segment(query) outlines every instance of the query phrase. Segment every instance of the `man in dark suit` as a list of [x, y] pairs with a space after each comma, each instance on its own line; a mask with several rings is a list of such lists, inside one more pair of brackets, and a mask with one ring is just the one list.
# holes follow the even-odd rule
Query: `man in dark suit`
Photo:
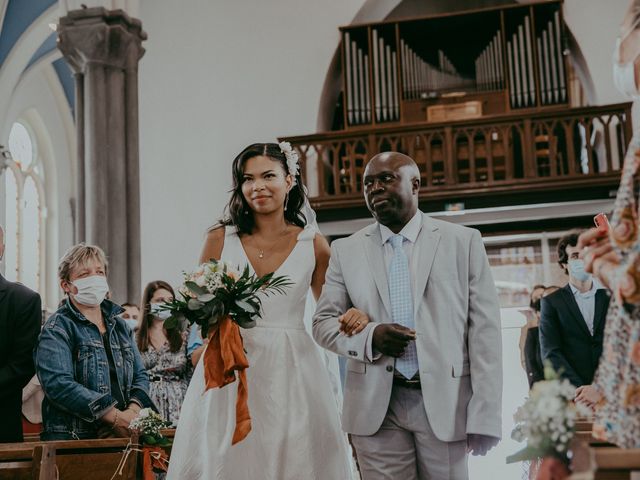
[[[22, 389], [27, 384], [34, 374], [33, 351], [41, 327], [41, 301], [39, 295], [21, 284], [7, 281], [0, 273], [0, 443], [9, 442], [19, 442], [23, 440], [21, 413], [22, 399]], [[0, 225], [0, 260], [4, 255], [4, 233]]]
[[559, 264], [569, 276], [569, 283], [560, 289], [541, 300], [541, 315], [539, 329], [541, 354], [544, 359], [550, 361], [556, 371], [564, 378], [568, 379], [576, 388], [576, 401], [592, 406], [599, 400], [600, 395], [591, 384], [602, 352], [604, 326], [609, 302], [609, 294], [603, 287], [592, 279], [591, 275], [585, 272], [583, 260], [579, 259], [579, 251], [577, 244], [579, 232], [566, 235], [560, 239], [557, 247]]

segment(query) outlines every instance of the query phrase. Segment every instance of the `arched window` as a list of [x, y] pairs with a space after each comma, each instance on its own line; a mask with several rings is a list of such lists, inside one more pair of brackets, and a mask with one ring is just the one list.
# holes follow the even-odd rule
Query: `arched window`
[[21, 282], [33, 290], [43, 292], [44, 270], [43, 248], [44, 214], [43, 169], [38, 154], [37, 145], [27, 127], [21, 123], [14, 123], [9, 134], [8, 151], [3, 152], [6, 167], [5, 172], [5, 240], [6, 246], [5, 275], [9, 280]]

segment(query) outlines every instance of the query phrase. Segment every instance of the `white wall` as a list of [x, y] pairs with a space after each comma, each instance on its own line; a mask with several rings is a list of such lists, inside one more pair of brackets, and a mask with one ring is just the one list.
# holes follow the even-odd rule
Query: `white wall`
[[564, 12], [565, 20], [575, 37], [580, 47], [585, 59], [595, 87], [597, 104], [608, 104], [629, 101], [614, 88], [612, 73], [612, 55], [622, 19], [629, 4], [629, 0], [564, 0]]
[[243, 0], [229, 1], [196, 0], [185, 3], [168, 0], [141, 0], [141, 19], [150, 39], [144, 44], [147, 51], [140, 64], [140, 109], [143, 282], [161, 278], [176, 282], [182, 269], [190, 269], [198, 259], [206, 227], [218, 219], [228, 198], [231, 161], [246, 145], [258, 141], [274, 141], [277, 136], [314, 132], [322, 87], [328, 67], [339, 41], [338, 26], [349, 23], [363, 2], [359, 0], [329, 0], [325, 1], [277, 0], [267, 2]]

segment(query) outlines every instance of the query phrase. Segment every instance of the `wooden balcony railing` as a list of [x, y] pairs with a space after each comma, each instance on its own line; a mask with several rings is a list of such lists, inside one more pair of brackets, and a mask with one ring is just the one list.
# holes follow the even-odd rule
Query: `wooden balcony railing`
[[456, 122], [420, 124], [334, 132], [286, 138], [300, 154], [303, 177], [308, 188], [313, 206], [319, 210], [363, 205], [362, 178], [366, 164], [372, 156], [383, 151], [399, 151], [412, 157], [417, 163], [422, 174], [421, 198], [462, 198], [480, 193], [527, 191], [570, 185], [581, 188], [593, 185], [613, 184], [617, 179], [631, 134], [631, 103], [595, 107], [585, 107], [525, 114], [503, 115]]

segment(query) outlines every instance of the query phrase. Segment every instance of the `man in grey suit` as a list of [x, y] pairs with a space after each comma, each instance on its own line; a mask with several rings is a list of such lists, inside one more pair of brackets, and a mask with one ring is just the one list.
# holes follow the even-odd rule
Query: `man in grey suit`
[[[378, 222], [346, 238], [334, 241], [325, 283], [313, 321], [313, 336], [320, 345], [348, 358], [342, 420], [345, 431], [350, 433], [364, 480], [467, 479], [467, 452], [483, 456], [501, 438], [501, 404], [502, 380], [500, 313], [496, 292], [481, 237], [478, 231], [429, 218], [418, 209], [419, 169], [411, 158], [397, 152], [385, 152], [372, 158], [364, 172], [364, 193], [367, 206]], [[367, 322], [366, 328], [354, 336], [345, 335], [342, 331], [357, 323]]]

